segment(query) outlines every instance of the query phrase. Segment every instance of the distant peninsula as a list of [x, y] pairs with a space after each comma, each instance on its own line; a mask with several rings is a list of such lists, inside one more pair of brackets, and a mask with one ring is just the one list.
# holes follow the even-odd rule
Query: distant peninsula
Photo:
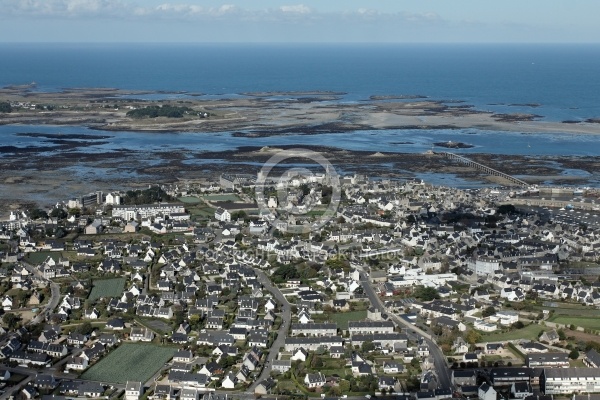
[[198, 93], [155, 91], [132, 91], [113, 88], [75, 88], [54, 92], [44, 92], [30, 85], [13, 85], [0, 89], [0, 124], [53, 125], [70, 125], [110, 131], [165, 132], [235, 132], [235, 136], [258, 137], [303, 133], [310, 135], [365, 130], [464, 129], [468, 128], [529, 133], [543, 132], [596, 134], [600, 133], [598, 117], [582, 121], [551, 122], [542, 120], [542, 115], [517, 113], [496, 113], [480, 110], [459, 100], [433, 100], [422, 94], [373, 95], [363, 101], [353, 102], [343, 101], [344, 92], [322, 91], [241, 93], [236, 95], [209, 96]]

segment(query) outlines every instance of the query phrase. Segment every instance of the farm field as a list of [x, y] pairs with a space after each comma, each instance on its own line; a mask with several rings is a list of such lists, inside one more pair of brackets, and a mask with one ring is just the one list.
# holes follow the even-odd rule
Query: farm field
[[112, 279], [94, 280], [93, 283], [93, 287], [88, 298], [90, 301], [94, 301], [100, 298], [105, 297], [119, 297], [122, 295], [126, 280], [125, 278], [116, 278]]
[[552, 322], [560, 324], [570, 325], [572, 324], [578, 327], [595, 330], [600, 330], [600, 321], [597, 317], [585, 316], [575, 316], [559, 315], [555, 315], [548, 320]]
[[142, 344], [124, 343], [89, 369], [82, 375], [82, 379], [86, 379], [105, 382], [118, 383], [125, 383], [128, 381], [139, 381], [144, 383], [149, 379], [173, 356], [175, 349], [151, 344]]
[[343, 329], [344, 330], [348, 329], [348, 321], [361, 321], [365, 319], [368, 313], [364, 310], [359, 311], [339, 312], [334, 313], [329, 316], [332, 321], [337, 323], [339, 329]]
[[187, 197], [182, 197], [178, 198], [178, 202], [179, 201], [186, 204], [197, 204], [201, 202], [201, 201], [198, 197], [190, 196], [185, 196]]
[[513, 340], [524, 339], [534, 340], [537, 339], [538, 335], [543, 328], [541, 325], [534, 324], [530, 324], [522, 329], [518, 329], [508, 332], [504, 332], [482, 333], [482, 342], [504, 342]]
[[595, 308], [583, 305], [578, 303], [557, 303], [558, 307], [548, 307], [536, 305], [534, 309], [541, 312], [542, 310], [547, 309], [553, 312], [553, 316], [549, 319], [552, 323], [552, 318], [555, 318], [559, 316], [570, 316], [568, 317], [577, 316], [597, 316], [599, 311]]
[[203, 199], [210, 201], [239, 201], [241, 200], [237, 195], [233, 194], [216, 194], [214, 195], [210, 195], [202, 196]]

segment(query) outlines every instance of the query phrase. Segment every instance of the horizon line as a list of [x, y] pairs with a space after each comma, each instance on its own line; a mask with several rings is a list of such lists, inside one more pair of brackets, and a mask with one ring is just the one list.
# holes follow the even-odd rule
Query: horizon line
[[47, 44], [79, 44], [86, 45], [103, 44], [118, 45], [141, 44], [171, 44], [176, 45], [181, 44], [188, 45], [192, 44], [217, 45], [253, 45], [257, 44], [272, 45], [599, 45], [600, 41], [580, 42], [550, 42], [540, 41], [528, 42], [500, 41], [478, 42], [438, 42], [434, 41], [412, 42], [403, 42], [383, 41], [379, 42], [365, 41], [336, 41], [326, 42], [309, 41], [305, 42], [299, 41], [280, 41], [225, 41], [219, 42], [197, 41], [94, 41], [0, 41], [0, 45]]

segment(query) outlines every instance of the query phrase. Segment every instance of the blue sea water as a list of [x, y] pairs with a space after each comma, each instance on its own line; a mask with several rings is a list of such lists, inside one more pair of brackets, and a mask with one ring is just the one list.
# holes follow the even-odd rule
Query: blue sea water
[[[158, 44], [0, 44], [0, 86], [36, 82], [39, 90], [57, 90], [75, 87], [111, 87], [135, 90], [183, 91], [213, 95], [271, 91], [304, 91], [313, 90], [345, 92], [344, 101], [362, 101], [373, 95], [421, 94], [437, 100], [461, 100], [480, 109], [504, 112], [532, 112], [554, 121], [600, 117], [600, 45], [546, 44], [417, 44]], [[537, 108], [509, 104], [540, 103]]]
[[[482, 110], [513, 113], [519, 112], [540, 114], [547, 121], [580, 120], [600, 117], [600, 45], [488, 45], [296, 44], [292, 45], [270, 44], [0, 44], [0, 86], [25, 84], [35, 81], [37, 91], [58, 91], [65, 88], [100, 87], [169, 92], [146, 95], [148, 99], [170, 98], [177, 99], [202, 93], [198, 98], [239, 97], [248, 92], [319, 91], [344, 92], [341, 102], [361, 102], [373, 95], [422, 95], [434, 100], [461, 101]], [[47, 148], [45, 155], [51, 157], [64, 151], [51, 149], [51, 142], [42, 138], [17, 135], [26, 132], [102, 135], [109, 136], [106, 140], [92, 140], [79, 152], [100, 153], [121, 150], [142, 151], [147, 154], [164, 151], [224, 151], [246, 146], [318, 145], [377, 152], [420, 153], [430, 149], [433, 142], [460, 141], [475, 145], [471, 149], [453, 150], [467, 155], [472, 153], [513, 154], [529, 156], [596, 156], [600, 154], [600, 135], [498, 132], [479, 129], [362, 131], [316, 135], [291, 134], [283, 136], [253, 138], [233, 136], [231, 132], [213, 133], [174, 133], [102, 132], [76, 126], [6, 126], [0, 126], [0, 145], [21, 147], [36, 146]], [[137, 178], [136, 173], [125, 165], [110, 169], [89, 163], [64, 168], [66, 174], [96, 179]], [[476, 184], [457, 177], [433, 172], [419, 175], [433, 183], [468, 187]], [[572, 169], [564, 173], [583, 176], [592, 186], [600, 186], [600, 175]], [[188, 158], [185, 164], [222, 163], [226, 160], [202, 160]], [[149, 155], [144, 162], [148, 167], [156, 163]], [[28, 160], [23, 159], [24, 169], [31, 167]], [[532, 108], [529, 103], [540, 104]]]

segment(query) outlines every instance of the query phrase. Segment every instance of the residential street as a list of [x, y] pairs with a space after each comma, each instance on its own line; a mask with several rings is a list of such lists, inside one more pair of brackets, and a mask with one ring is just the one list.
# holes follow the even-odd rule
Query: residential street
[[49, 284], [51, 292], [51, 298], [43, 309], [29, 322], [32, 324], [43, 322], [45, 315], [50, 313], [58, 306], [60, 298], [60, 289], [59, 285], [43, 277], [43, 276], [39, 270], [33, 266], [21, 260], [22, 265], [32, 274], [40, 279], [45, 281]]
[[368, 276], [365, 272], [361, 272], [361, 283], [364, 290], [372, 305], [383, 313], [387, 313], [394, 322], [410, 331], [414, 332], [424, 339], [427, 344], [434, 359], [436, 374], [438, 378], [439, 388], [451, 388], [450, 373], [446, 361], [446, 359], [441, 350], [433, 340], [430, 335], [419, 328], [398, 317], [389, 310], [387, 310], [375, 292], [369, 281]]
[[259, 376], [249, 388], [248, 391], [253, 393], [255, 388], [262, 380], [267, 379], [270, 375], [272, 363], [277, 357], [280, 349], [284, 344], [290, 324], [291, 318], [291, 307], [288, 301], [277, 287], [272, 284], [270, 280], [262, 270], [255, 269], [259, 281], [265, 289], [269, 291], [282, 306], [281, 316], [283, 320], [282, 324], [277, 332], [277, 336], [270, 349], [266, 359], [264, 367]]

